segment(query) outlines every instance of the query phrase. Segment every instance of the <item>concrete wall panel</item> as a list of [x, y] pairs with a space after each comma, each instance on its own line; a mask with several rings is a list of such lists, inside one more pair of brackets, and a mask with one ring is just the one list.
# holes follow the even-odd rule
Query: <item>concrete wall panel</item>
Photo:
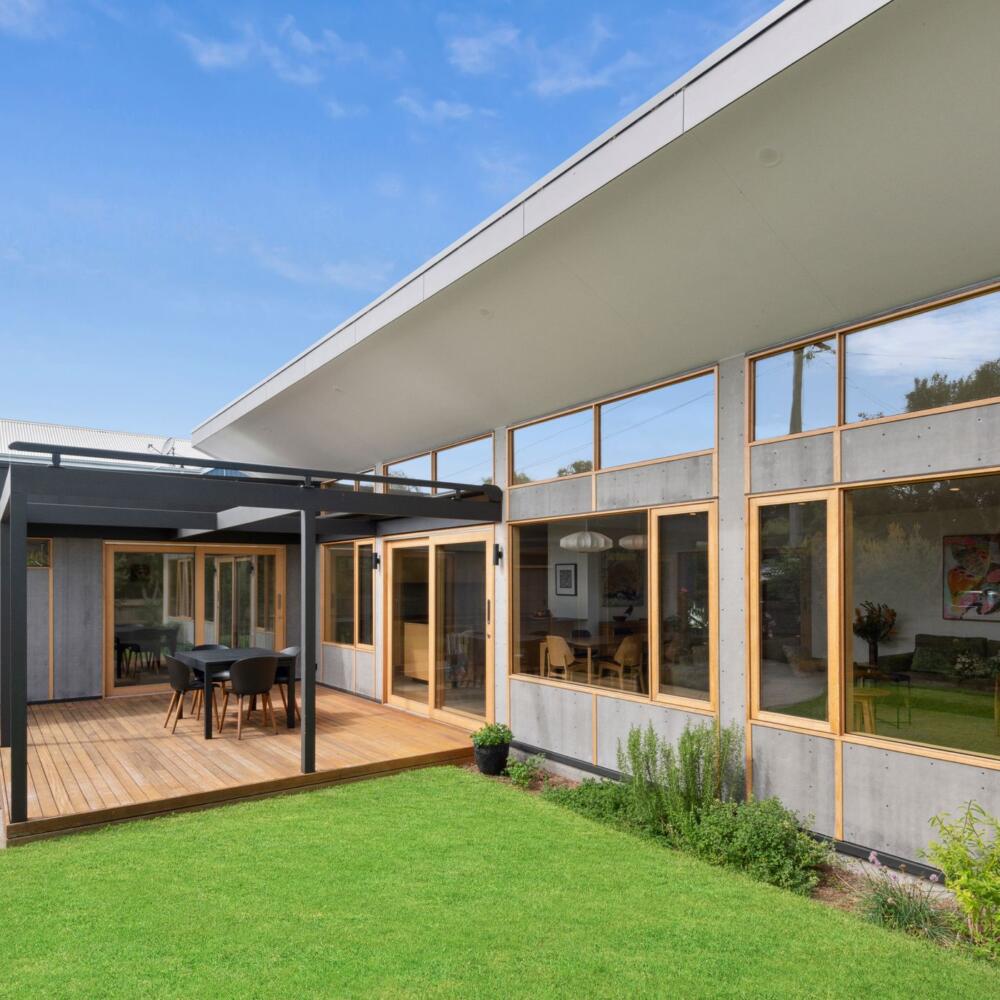
[[54, 636], [54, 653], [55, 697], [61, 699], [99, 696], [103, 694], [103, 548], [101, 540], [89, 539], [56, 538], [53, 542]]
[[835, 807], [834, 742], [828, 739], [757, 726], [752, 730], [753, 766], [753, 793], [760, 798], [776, 796], [789, 808], [795, 811], [804, 822], [812, 818], [808, 823], [809, 829], [830, 836], [835, 834]]
[[318, 671], [318, 680], [322, 683], [348, 691], [353, 690], [354, 680], [354, 652], [352, 648], [324, 644], [322, 647], [321, 664]]
[[355, 662], [355, 670], [354, 689], [356, 693], [371, 698], [375, 697], [375, 676], [374, 653], [358, 649], [354, 654]]
[[833, 454], [833, 434], [824, 434], [759, 446], [751, 449], [751, 492], [762, 492], [828, 485], [834, 481]]
[[511, 726], [516, 740], [537, 747], [588, 762], [592, 760], [592, 694], [572, 691], [541, 684], [515, 680], [511, 685]]
[[1000, 436], [995, 432], [1000, 423], [1000, 403], [845, 430], [842, 435], [842, 469], [844, 482], [986, 467], [1000, 465]]
[[852, 744], [843, 744], [844, 840], [913, 860], [921, 860], [920, 854], [931, 838], [930, 818], [941, 811], [954, 812], [971, 799], [977, 801], [993, 815], [1000, 814], [1000, 771]]
[[536, 486], [521, 487], [507, 493], [508, 516], [510, 520], [520, 520], [589, 512], [591, 508], [591, 482], [589, 477], [585, 477], [552, 482]]
[[711, 719], [705, 716], [663, 706], [642, 703], [624, 699], [604, 697], [598, 695], [597, 700], [597, 765], [617, 771], [618, 767], [617, 753], [619, 740], [624, 747], [631, 727], [645, 729], [650, 723], [658, 734], [675, 744], [687, 724], [695, 726], [711, 723]]
[[601, 510], [617, 509], [685, 502], [708, 498], [712, 496], [712, 456], [701, 456], [628, 469], [597, 474], [597, 507]]
[[49, 643], [50, 627], [49, 604], [49, 570], [39, 569], [27, 569], [27, 695], [29, 702], [49, 699]]
[[719, 652], [720, 674], [719, 680], [720, 718], [725, 723], [736, 722], [743, 725], [746, 717], [745, 696], [745, 634], [744, 565], [745, 527], [744, 507], [744, 358], [738, 357], [722, 361], [719, 366], [718, 398], [719, 476]]

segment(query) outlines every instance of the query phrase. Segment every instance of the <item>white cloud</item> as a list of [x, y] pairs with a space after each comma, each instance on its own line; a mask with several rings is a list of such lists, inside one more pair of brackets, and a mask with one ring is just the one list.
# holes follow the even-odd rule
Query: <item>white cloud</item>
[[440, 125], [446, 122], [467, 119], [475, 113], [475, 109], [471, 106], [464, 102], [436, 99], [430, 102], [426, 102], [410, 94], [402, 94], [396, 100], [396, 104], [415, 118], [420, 121], [427, 124]]
[[374, 258], [362, 258], [355, 260], [341, 260], [316, 264], [304, 264], [292, 259], [284, 249], [270, 247], [254, 242], [249, 245], [250, 253], [260, 266], [271, 273], [297, 284], [310, 285], [328, 285], [351, 291], [374, 292], [381, 291], [388, 285], [395, 265], [393, 261]]
[[326, 110], [329, 116], [336, 120], [360, 117], [368, 113], [368, 108], [363, 105], [348, 105], [343, 103], [335, 98], [329, 98], [326, 103]]
[[373, 186], [373, 190], [379, 197], [387, 199], [395, 199], [401, 197], [404, 191], [404, 186], [402, 178], [398, 175], [393, 173], [382, 173], [376, 177]]
[[482, 175], [481, 186], [488, 192], [506, 197], [515, 194], [523, 188], [529, 178], [527, 157], [522, 154], [493, 150], [478, 154], [477, 163]]
[[204, 39], [187, 32], [179, 32], [178, 36], [185, 45], [194, 61], [202, 68], [207, 70], [230, 69], [245, 65], [249, 60], [255, 45], [255, 37], [250, 29], [244, 29], [241, 37], [235, 40], [226, 42], [212, 39]]
[[36, 38], [45, 36], [53, 32], [50, 17], [51, 12], [46, 0], [0, 0], [0, 32], [24, 38]]
[[457, 36], [449, 39], [446, 43], [450, 62], [463, 73], [478, 75], [491, 72], [496, 68], [498, 60], [504, 53], [516, 50], [520, 41], [520, 33], [518, 29], [508, 24], [499, 24], [476, 34]]
[[518, 65], [530, 91], [544, 99], [558, 98], [585, 91], [610, 87], [621, 77], [631, 74], [647, 65], [647, 59], [630, 48], [616, 55], [608, 54], [609, 43], [614, 40], [614, 35], [601, 17], [593, 16], [582, 33], [551, 43], [544, 43], [506, 23], [480, 25], [478, 30], [457, 34], [445, 40], [450, 63], [465, 74], [480, 75], [499, 71], [512, 62]]
[[342, 64], [361, 61], [369, 61], [370, 55], [368, 48], [364, 43], [346, 41], [336, 32], [330, 29], [323, 29], [317, 37], [312, 38], [298, 28], [293, 17], [288, 15], [279, 28], [279, 35], [285, 38], [294, 49], [306, 55], [328, 54], [336, 61]]

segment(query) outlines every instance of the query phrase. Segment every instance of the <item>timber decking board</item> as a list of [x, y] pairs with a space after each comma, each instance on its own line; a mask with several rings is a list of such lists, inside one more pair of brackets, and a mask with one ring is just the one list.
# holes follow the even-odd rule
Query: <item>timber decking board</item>
[[242, 741], [237, 741], [234, 707], [232, 703], [223, 733], [205, 742], [201, 722], [185, 715], [173, 735], [163, 724], [169, 695], [162, 694], [29, 706], [29, 756], [28, 822], [17, 824], [8, 823], [10, 750], [0, 751], [0, 785], [4, 832], [10, 844], [55, 832], [94, 826], [120, 819], [149, 815], [343, 781], [441, 762], [462, 761], [472, 757], [468, 735], [459, 729], [329, 689], [317, 688], [316, 775], [300, 774], [300, 729], [287, 730], [282, 712], [277, 735], [260, 724], [260, 712], [244, 728]]

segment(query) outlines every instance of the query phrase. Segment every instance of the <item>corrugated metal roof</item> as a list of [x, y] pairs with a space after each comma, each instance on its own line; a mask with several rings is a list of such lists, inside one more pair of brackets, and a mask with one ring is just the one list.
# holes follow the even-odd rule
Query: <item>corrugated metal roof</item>
[[[189, 439], [168, 437], [131, 432], [81, 427], [4, 418], [0, 418], [0, 462], [15, 461], [21, 462], [48, 461], [46, 456], [22, 452], [10, 452], [10, 442], [19, 441], [62, 445], [86, 448], [147, 453], [185, 457], [210, 458], [207, 454], [194, 447]], [[67, 459], [65, 464], [131, 466], [132, 463], [106, 459]], [[135, 467], [151, 468], [143, 463], [135, 463]]]

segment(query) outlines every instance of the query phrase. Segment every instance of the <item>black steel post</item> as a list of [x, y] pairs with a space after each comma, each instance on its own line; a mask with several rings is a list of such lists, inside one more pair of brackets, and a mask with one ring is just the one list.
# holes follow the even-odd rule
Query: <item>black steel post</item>
[[[300, 515], [300, 553], [301, 575], [300, 600], [301, 614], [300, 637], [300, 660], [302, 667], [301, 706], [302, 725], [301, 742], [301, 773], [311, 773], [315, 771], [316, 684], [316, 585], [317, 569], [316, 546], [316, 514], [310, 510], [301, 510]], [[289, 701], [290, 721], [294, 721], [294, 685], [290, 684], [290, 696]]]
[[0, 519], [0, 746], [10, 747], [10, 636], [11, 632], [9, 599], [10, 593], [10, 529], [8, 521]]
[[22, 822], [27, 820], [28, 763], [27, 758], [27, 526], [25, 497], [15, 494], [11, 495], [9, 515], [9, 551], [8, 590], [9, 638], [7, 647], [9, 658], [10, 781], [10, 822]]

